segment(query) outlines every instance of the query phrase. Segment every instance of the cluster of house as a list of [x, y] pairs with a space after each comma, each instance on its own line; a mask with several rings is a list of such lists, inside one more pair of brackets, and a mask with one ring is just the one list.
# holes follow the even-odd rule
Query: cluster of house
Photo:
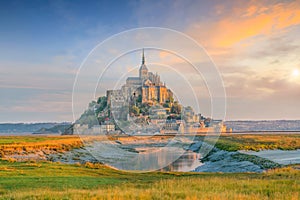
[[193, 116], [187, 120], [183, 119], [170, 119], [162, 118], [161, 112], [157, 117], [152, 115], [148, 125], [142, 126], [141, 125], [138, 129], [135, 125], [134, 129], [122, 130], [122, 128], [117, 130], [115, 124], [110, 121], [106, 121], [106, 122], [100, 125], [95, 125], [89, 128], [89, 125], [82, 125], [78, 124], [74, 125], [74, 132], [76, 133], [92, 135], [105, 134], [120, 134], [124, 133], [129, 134], [185, 134], [191, 134], [211, 132], [230, 132], [230, 130], [225, 126], [221, 120], [212, 120], [203, 118], [200, 114]]
[[120, 134], [120, 131], [116, 131], [115, 124], [112, 124], [114, 123], [108, 121], [108, 122], [105, 123], [100, 125], [95, 125], [90, 128], [88, 124], [82, 124], [84, 125], [79, 124], [75, 124], [73, 128], [73, 132], [79, 134], [93, 135], [104, 134]]
[[222, 120], [211, 120], [210, 118], [206, 118], [204, 117], [200, 114], [195, 114], [192, 108], [190, 107], [184, 107], [182, 111], [180, 119], [168, 119], [162, 116], [166, 116], [166, 110], [161, 108], [162, 109], [154, 109], [152, 112], [152, 116], [150, 112], [151, 123], [160, 127], [160, 134], [178, 134], [176, 133], [183, 134], [187, 133], [216, 132], [229, 132], [228, 128], [224, 125]]

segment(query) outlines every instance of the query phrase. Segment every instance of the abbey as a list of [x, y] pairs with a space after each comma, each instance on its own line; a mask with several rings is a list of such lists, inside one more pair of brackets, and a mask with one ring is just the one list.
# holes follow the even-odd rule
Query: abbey
[[162, 104], [173, 98], [173, 94], [171, 90], [167, 88], [165, 84], [160, 81], [160, 77], [157, 73], [155, 74], [149, 71], [145, 63], [144, 49], [142, 55], [142, 63], [139, 69], [139, 77], [128, 77], [125, 83], [120, 90], [107, 90], [107, 99], [110, 104], [112, 100], [115, 102], [127, 102], [139, 100], [142, 103], [147, 103], [152, 104], [157, 103]]

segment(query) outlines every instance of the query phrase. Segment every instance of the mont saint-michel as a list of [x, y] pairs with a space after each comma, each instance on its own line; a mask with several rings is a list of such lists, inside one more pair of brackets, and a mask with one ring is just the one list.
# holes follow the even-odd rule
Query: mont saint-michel
[[195, 113], [192, 107], [181, 105], [175, 98], [173, 93], [161, 79], [159, 74], [150, 71], [146, 64], [145, 53], [143, 49], [141, 63], [139, 67], [139, 72], [137, 77], [127, 77], [125, 84], [116, 89], [110, 89], [106, 91], [106, 96], [99, 97], [97, 101], [93, 101], [89, 104], [89, 108], [83, 113], [74, 126], [74, 130], [80, 134], [142, 134], [180, 134], [204, 132], [224, 132], [228, 131], [222, 121], [216, 120], [203, 116], [199, 113]]

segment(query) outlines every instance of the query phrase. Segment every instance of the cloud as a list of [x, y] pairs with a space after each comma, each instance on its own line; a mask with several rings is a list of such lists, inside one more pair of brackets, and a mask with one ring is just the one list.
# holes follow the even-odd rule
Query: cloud
[[227, 91], [229, 97], [241, 98], [250, 99], [263, 99], [266, 103], [268, 99], [274, 97], [275, 101], [281, 98], [285, 98], [287, 97], [300, 99], [299, 87], [300, 89], [300, 79], [297, 81], [292, 81], [290, 74], [290, 72], [275, 69], [271, 71], [266, 71], [263, 73], [254, 73], [256, 72], [249, 73], [248, 69], [245, 70], [240, 69], [239, 73], [230, 73], [224, 78], [225, 80]]
[[[243, 57], [247, 56], [248, 58], [257, 59], [258, 57], [266, 59], [267, 58], [273, 57], [277, 62], [278, 64], [279, 60], [277, 59], [281, 59], [288, 56], [297, 54], [300, 49], [300, 45], [298, 42], [297, 44], [297, 39], [295, 39], [290, 35], [294, 35], [296, 31], [294, 32], [289, 33], [291, 34], [282, 34], [268, 37], [268, 38], [261, 39], [257, 39], [256, 43], [258, 44], [253, 47], [254, 48], [248, 48], [247, 50], [243, 50], [247, 53]], [[244, 55], [239, 55], [242, 56]]]
[[297, 119], [300, 117], [297, 107], [298, 109], [300, 106], [299, 98], [300, 100], [300, 78], [297, 82], [293, 82], [288, 78], [288, 74], [280, 70], [274, 70], [268, 73], [248, 73], [246, 72], [242, 75], [243, 70], [239, 70], [240, 75], [233, 74], [229, 77], [225, 77], [228, 110], [227, 108], [227, 119], [237, 119], [241, 120], [252, 119]]
[[68, 56], [56, 56], [48, 63], [39, 64], [33, 63], [28, 63], [24, 62], [20, 63], [15, 61], [11, 62], [2, 62], [0, 65], [1, 72], [0, 77], [0, 88], [16, 88], [33, 89], [56, 90], [71, 90], [77, 70], [75, 65], [72, 61], [72, 58]]
[[1, 96], [0, 100], [1, 104], [1, 112], [2, 114], [0, 118], [1, 121], [60, 121], [58, 120], [67, 121], [72, 121], [72, 96], [71, 92], [66, 91], [48, 90], [43, 89], [21, 88], [0, 88]]
[[270, 35], [282, 31], [288, 31], [287, 28], [300, 24], [300, 4], [296, 1], [280, 3], [276, 3], [276, 4], [264, 1], [251, 1], [247, 3], [243, 1], [244, 6], [239, 2], [235, 7], [227, 8], [226, 13], [221, 5], [217, 10], [218, 15], [214, 18], [207, 21], [203, 21], [195, 22], [188, 27], [186, 32], [199, 41], [209, 47], [227, 48], [232, 46], [249, 38], [259, 35]]

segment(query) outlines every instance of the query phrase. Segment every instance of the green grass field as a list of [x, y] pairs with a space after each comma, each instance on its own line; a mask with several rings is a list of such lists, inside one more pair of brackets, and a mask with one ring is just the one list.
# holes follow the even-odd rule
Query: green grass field
[[97, 164], [88, 163], [84, 165], [70, 165], [47, 162], [33, 163], [35, 162], [16, 162], [0, 161], [0, 193], [1, 199], [299, 199], [300, 183], [300, 174], [299, 170], [288, 168], [273, 170], [260, 174], [252, 173], [181, 173], [175, 172], [169, 173], [158, 172], [140, 173], [119, 171]]
[[226, 134], [222, 134], [217, 141], [215, 145], [216, 147], [220, 149], [229, 151], [246, 150], [250, 150], [255, 151], [271, 149], [292, 150], [300, 149], [300, 134], [239, 134], [230, 134], [232, 135]]

